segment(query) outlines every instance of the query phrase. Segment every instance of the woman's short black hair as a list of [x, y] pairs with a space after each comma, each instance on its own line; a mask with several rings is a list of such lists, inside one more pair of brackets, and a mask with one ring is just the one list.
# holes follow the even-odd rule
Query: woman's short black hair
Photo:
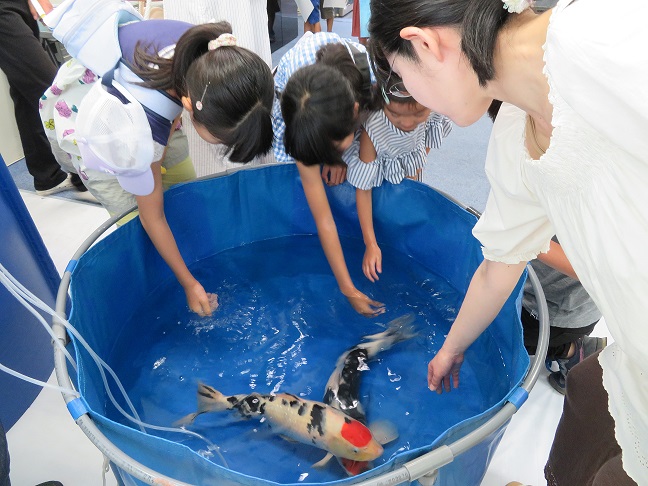
[[369, 25], [370, 39], [370, 53], [376, 64], [389, 71], [389, 66], [386, 60], [391, 54], [398, 54], [414, 61], [419, 61], [410, 41], [400, 38], [400, 31], [407, 26], [424, 27], [453, 26], [461, 32], [462, 39], [461, 44], [462, 51], [477, 75], [480, 85], [485, 86], [487, 82], [495, 78], [494, 53], [498, 33], [510, 17], [509, 13], [503, 6], [502, 0], [371, 0], [371, 15]]
[[320, 164], [337, 165], [346, 165], [342, 159], [340, 151], [334, 146], [333, 141], [341, 141], [357, 130], [358, 120], [354, 91], [346, 77], [336, 68], [322, 64], [315, 64], [298, 69], [289, 79], [281, 96], [281, 112], [286, 125], [284, 144], [286, 153], [307, 166]]
[[[162, 90], [174, 90], [178, 97], [188, 96], [194, 105], [193, 116], [194, 121], [205, 127], [209, 133], [229, 148], [229, 159], [235, 162], [248, 162], [256, 156], [268, 152], [272, 144], [273, 134], [271, 118], [271, 111], [274, 98], [274, 82], [270, 68], [258, 55], [244, 48], [236, 46], [225, 46], [212, 50], [208, 50], [208, 43], [224, 33], [232, 33], [231, 25], [226, 22], [200, 24], [187, 30], [177, 42], [173, 58], [167, 59], [151, 53], [147, 47], [137, 45], [134, 57], [135, 71], [144, 80], [147, 87]], [[202, 104], [202, 110], [194, 108], [199, 100]]]

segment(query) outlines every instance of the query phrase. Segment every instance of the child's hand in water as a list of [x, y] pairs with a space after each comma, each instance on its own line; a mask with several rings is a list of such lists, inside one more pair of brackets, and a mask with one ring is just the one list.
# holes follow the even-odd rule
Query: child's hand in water
[[355, 288], [350, 295], [345, 295], [354, 309], [363, 316], [368, 317], [373, 317], [382, 314], [386, 311], [384, 304], [371, 299]]
[[379, 280], [378, 274], [382, 272], [382, 257], [380, 248], [375, 242], [366, 246], [362, 267], [365, 276], [372, 282]]
[[200, 316], [211, 316], [212, 312], [218, 307], [218, 298], [216, 294], [206, 292], [201, 284], [197, 280], [194, 283], [185, 287], [185, 291], [189, 308]]

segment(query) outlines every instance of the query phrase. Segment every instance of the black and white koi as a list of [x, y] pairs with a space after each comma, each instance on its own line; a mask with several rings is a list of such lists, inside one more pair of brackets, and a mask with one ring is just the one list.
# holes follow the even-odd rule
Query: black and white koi
[[341, 411], [323, 403], [304, 399], [285, 393], [273, 395], [264, 395], [256, 393], [226, 396], [208, 385], [198, 384], [198, 410], [175, 423], [179, 426], [193, 422], [196, 417], [202, 413], [223, 411], [235, 411], [243, 418], [248, 419], [253, 418], [265, 420], [274, 432], [285, 438], [320, 448], [335, 456], [358, 461], [370, 461], [380, 456], [383, 451], [381, 444], [373, 437], [371, 431], [362, 423], [350, 417]]
[[[360, 343], [344, 352], [337, 360], [336, 366], [327, 383], [323, 402], [330, 406], [343, 412], [363, 424], [367, 424], [366, 416], [360, 401], [360, 388], [362, 372], [369, 369], [367, 363], [382, 351], [386, 351], [396, 344], [414, 337], [416, 333], [412, 324], [415, 318], [411, 313], [395, 319], [390, 322], [386, 330], [380, 333], [363, 337], [364, 342]], [[387, 422], [375, 422], [370, 427], [375, 438], [382, 444], [388, 443], [397, 437], [397, 431]], [[353, 476], [369, 470], [371, 466], [368, 461], [355, 460], [338, 456], [338, 461], [348, 474]], [[330, 457], [317, 463], [322, 467]]]

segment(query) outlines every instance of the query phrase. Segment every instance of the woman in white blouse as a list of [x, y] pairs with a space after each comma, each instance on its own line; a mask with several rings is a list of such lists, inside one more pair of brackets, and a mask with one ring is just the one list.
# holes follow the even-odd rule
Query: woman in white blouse
[[372, 0], [370, 30], [375, 61], [393, 81], [401, 78], [408, 92], [424, 105], [465, 127], [479, 119], [494, 99], [503, 101], [489, 144], [486, 169], [492, 187], [486, 210], [473, 231], [483, 246], [485, 260], [476, 271], [463, 304], [447, 338], [428, 368], [428, 386], [439, 393], [459, 384], [459, 371], [466, 349], [492, 321], [518, 281], [527, 261], [548, 250], [551, 237], [557, 235], [578, 277], [603, 314], [615, 343], [575, 367], [568, 376], [565, 406], [545, 472], [550, 485], [648, 484], [648, 165], [648, 28], [648, 1], [561, 0], [554, 9], [537, 16], [523, 0]]

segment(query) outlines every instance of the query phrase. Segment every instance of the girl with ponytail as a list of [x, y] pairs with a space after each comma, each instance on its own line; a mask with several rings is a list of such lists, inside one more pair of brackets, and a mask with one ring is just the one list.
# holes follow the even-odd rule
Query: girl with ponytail
[[[187, 140], [180, 130], [179, 121], [183, 108], [188, 111], [199, 135], [208, 142], [227, 145], [231, 161], [244, 162], [270, 150], [273, 136], [270, 114], [274, 96], [274, 84], [269, 66], [253, 52], [238, 46], [227, 22], [194, 25], [172, 20], [149, 20], [120, 25], [117, 36], [122, 56], [119, 64], [100, 79], [74, 59], [62, 66], [52, 86], [41, 99], [41, 114], [50, 140], [69, 154], [69, 160], [60, 161], [68, 171], [80, 173], [89, 190], [111, 215], [124, 213], [137, 204], [141, 223], [158, 251], [174, 273], [185, 292], [189, 308], [200, 315], [210, 315], [217, 305], [216, 295], [208, 294], [187, 268], [164, 215], [163, 190], [176, 183], [195, 179], [196, 175], [189, 154]], [[97, 153], [82, 147], [91, 145], [90, 136], [77, 141], [77, 113], [103, 112], [106, 93], [118, 99], [126, 106], [135, 100], [143, 110], [147, 136], [137, 141], [132, 152], [138, 155], [146, 153], [147, 157], [133, 158], [131, 165], [115, 160], [92, 161]], [[108, 116], [106, 125], [115, 144], [134, 138], [117, 123], [110, 123]], [[115, 149], [109, 152], [119, 158], [123, 151]], [[132, 165], [142, 169], [133, 172]], [[137, 213], [131, 213], [122, 223]]]
[[[482, 244], [485, 260], [476, 271], [456, 319], [440, 350], [428, 366], [428, 386], [437, 393], [458, 386], [465, 349], [486, 329], [513, 290], [528, 261], [547, 251], [555, 234], [581, 282], [601, 312], [615, 343], [574, 367], [567, 376], [565, 404], [544, 475], [550, 485], [648, 484], [648, 327], [645, 320], [648, 313], [648, 258], [644, 257], [648, 233], [648, 77], [648, 30], [645, 26], [648, 4], [643, 0], [628, 0], [613, 5], [605, 0], [559, 0], [555, 8], [536, 15], [527, 0], [371, 0], [371, 48], [379, 78], [401, 83], [422, 104], [464, 126], [476, 122], [496, 99], [503, 102], [493, 128], [485, 165], [492, 189], [485, 211], [473, 231]], [[390, 93], [391, 83], [382, 87]]]

